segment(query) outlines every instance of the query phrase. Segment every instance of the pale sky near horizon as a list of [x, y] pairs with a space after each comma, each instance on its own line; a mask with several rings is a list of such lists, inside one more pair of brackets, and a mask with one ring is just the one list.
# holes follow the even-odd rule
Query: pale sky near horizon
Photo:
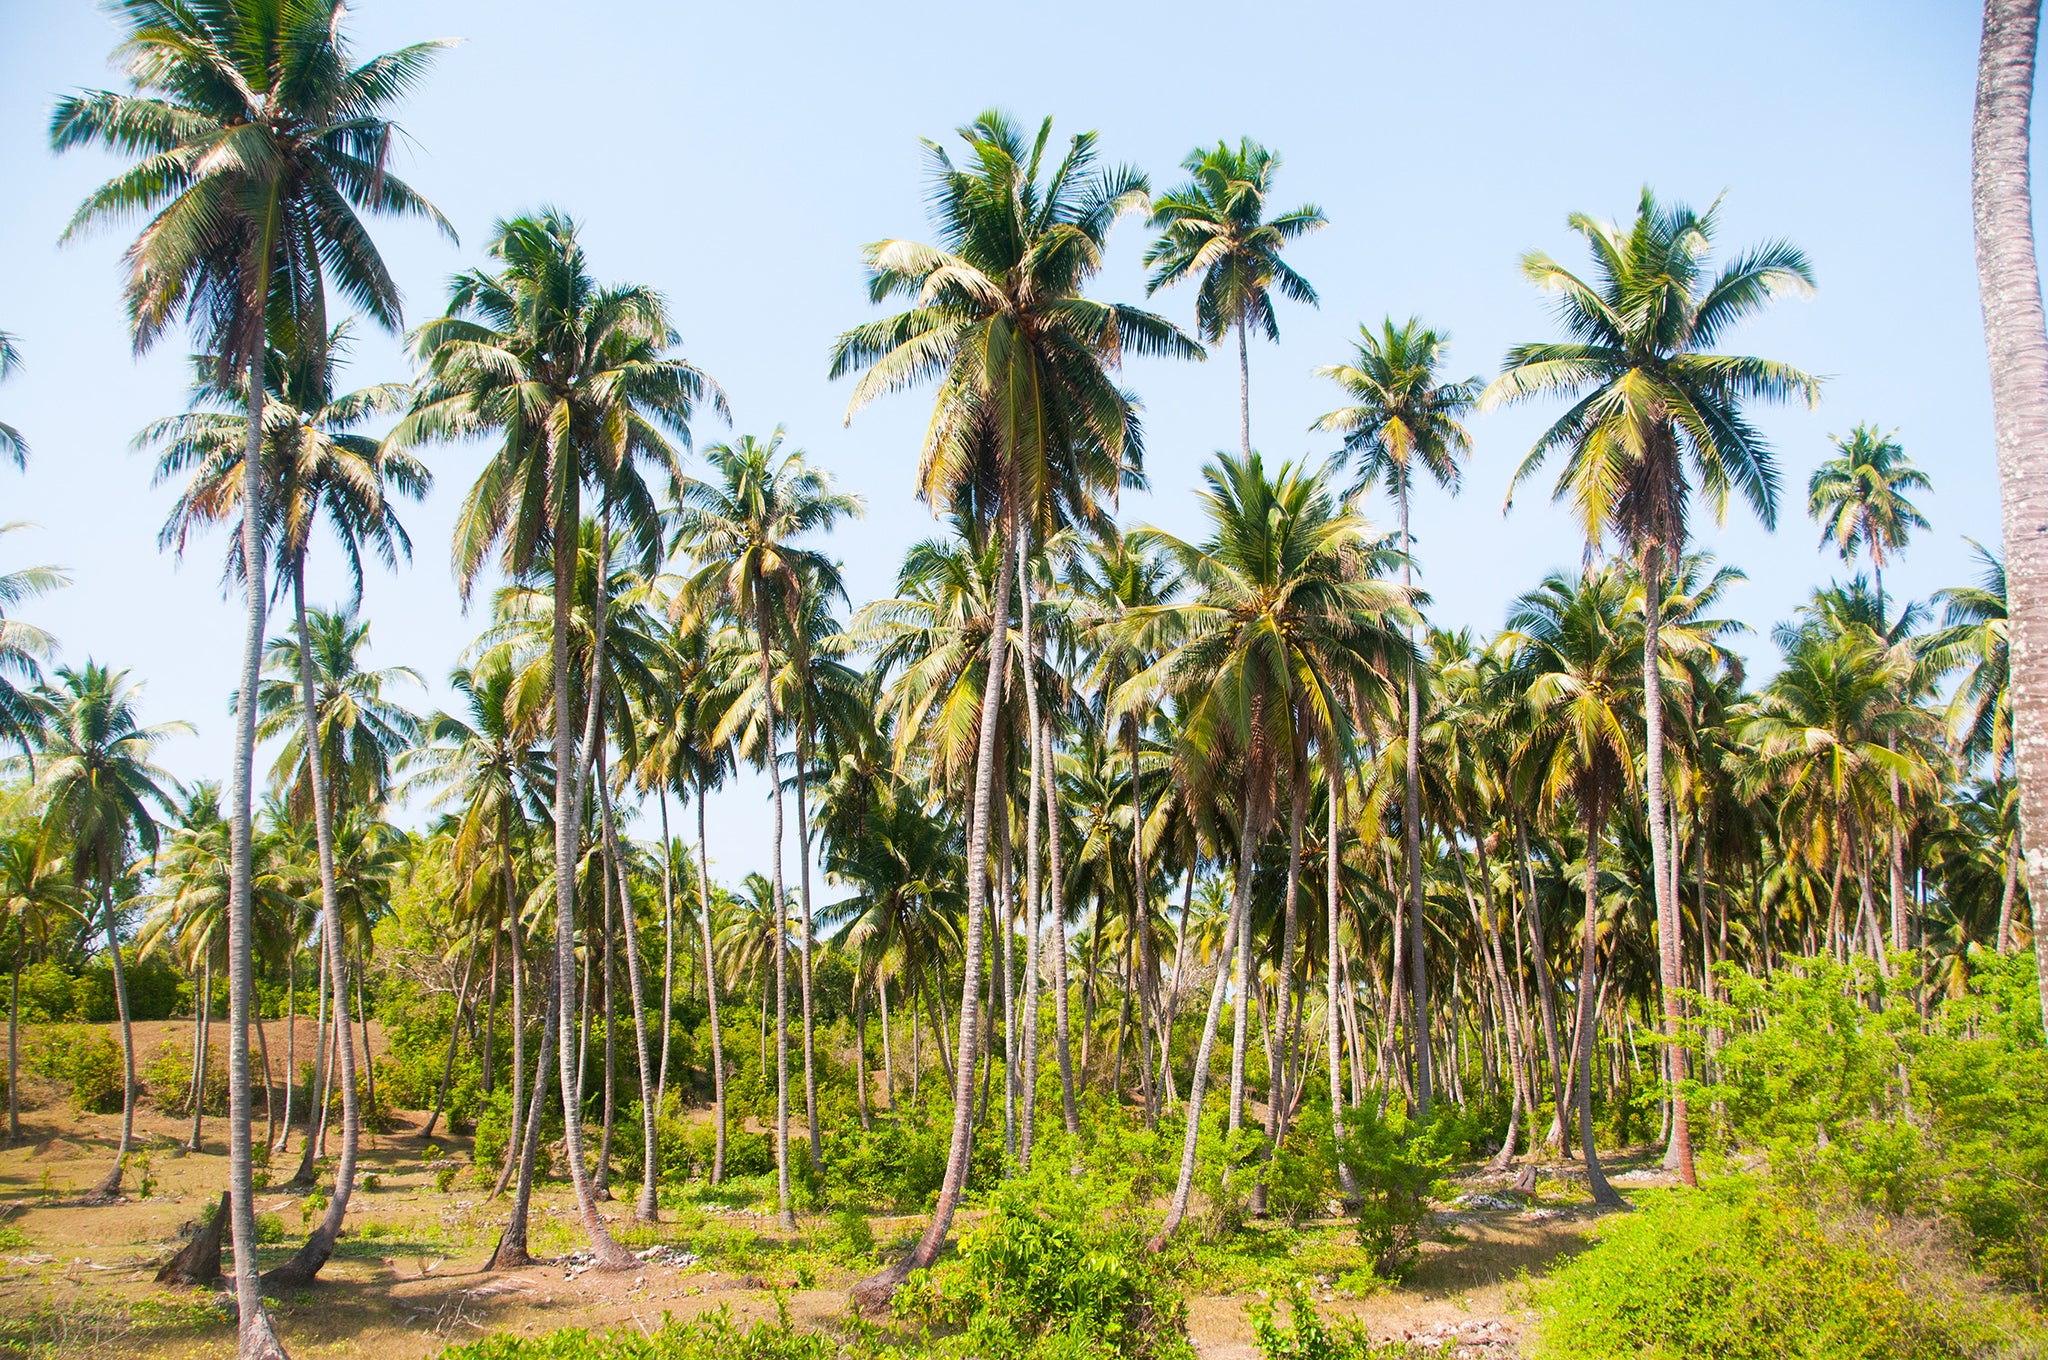
[[[455, 222], [459, 246], [412, 222], [372, 225], [405, 295], [408, 325], [441, 309], [448, 275], [479, 262], [493, 219], [551, 203], [578, 217], [597, 274], [654, 285], [670, 297], [690, 357], [726, 387], [740, 433], [779, 425], [868, 504], [868, 517], [834, 537], [856, 603], [889, 592], [904, 546], [940, 528], [910, 492], [928, 393], [894, 397], [843, 424], [847, 385], [825, 377], [830, 339], [872, 314], [862, 287], [859, 247], [883, 236], [929, 237], [920, 137], [943, 138], [986, 106], [1100, 135], [1105, 160], [1135, 163], [1165, 188], [1191, 146], [1251, 134], [1284, 155], [1275, 206], [1318, 202], [1332, 224], [1291, 253], [1323, 299], [1319, 310], [1282, 305], [1281, 343], [1252, 350], [1253, 441], [1272, 459], [1328, 454], [1332, 441], [1304, 431], [1339, 395], [1309, 370], [1345, 358], [1359, 322], [1415, 313], [1454, 336], [1454, 370], [1491, 377], [1509, 344], [1553, 335], [1546, 304], [1517, 274], [1519, 254], [1540, 247], [1576, 268], [1585, 260], [1566, 213], [1627, 217], [1642, 186], [1701, 206], [1723, 193], [1723, 252], [1782, 235], [1809, 253], [1820, 288], [1738, 328], [1726, 347], [1791, 362], [1827, 379], [1819, 408], [1758, 411], [1782, 468], [1780, 527], [1773, 536], [1738, 507], [1723, 530], [1699, 516], [1702, 544], [1750, 574], [1727, 608], [1756, 630], [1742, 647], [1768, 668], [1768, 628], [1839, 568], [1804, 515], [1807, 474], [1858, 421], [1893, 428], [1936, 485], [1922, 505], [1934, 525], [1887, 574], [1893, 592], [1921, 597], [1972, 575], [1965, 535], [1996, 544], [1998, 528], [1988, 389], [1972, 252], [1967, 155], [1980, 10], [1972, 3], [1265, 5], [1254, 14], [1214, 5], [814, 6], [362, 0], [349, 21], [359, 56], [433, 36], [463, 39], [398, 115], [409, 137], [395, 167]], [[0, 327], [17, 337], [24, 369], [0, 388], [0, 413], [33, 447], [27, 474], [0, 467], [0, 518], [38, 525], [0, 540], [0, 570], [45, 561], [69, 568], [74, 585], [19, 612], [58, 634], [63, 658], [125, 665], [146, 683], [145, 717], [194, 722], [164, 760], [184, 780], [224, 775], [241, 615], [220, 589], [218, 539], [178, 563], [156, 551], [156, 533], [172, 497], [129, 443], [141, 425], [184, 404], [183, 337], [132, 359], [119, 300], [121, 231], [60, 249], [55, 241], [77, 202], [115, 167], [97, 153], [52, 157], [45, 128], [54, 97], [80, 87], [114, 87], [112, 23], [81, 0], [7, 0], [0, 7]], [[1495, 630], [1513, 596], [1580, 557], [1581, 541], [1541, 475], [1503, 518], [1507, 477], [1554, 405], [1480, 415], [1462, 496], [1424, 492], [1415, 509], [1419, 561], [1438, 622]], [[415, 562], [368, 581], [374, 664], [411, 666], [429, 679], [420, 707], [446, 702], [445, 674], [485, 619], [461, 612], [448, 565], [449, 526], [482, 448], [435, 450], [433, 496], [408, 512]], [[1237, 438], [1234, 354], [1201, 364], [1134, 361], [1124, 377], [1144, 402], [1151, 491], [1125, 498], [1123, 519], [1199, 533], [1191, 489], [1202, 461]], [[764, 785], [754, 779], [712, 799], [712, 860], [722, 878], [767, 866]], [[1142, 223], [1119, 226], [1097, 296], [1142, 302]], [[398, 341], [362, 331], [349, 378], [355, 385], [407, 376]], [[1192, 296], [1181, 291], [1149, 304], [1192, 327]], [[707, 415], [700, 445], [730, 433]], [[342, 591], [330, 570], [315, 598]]]

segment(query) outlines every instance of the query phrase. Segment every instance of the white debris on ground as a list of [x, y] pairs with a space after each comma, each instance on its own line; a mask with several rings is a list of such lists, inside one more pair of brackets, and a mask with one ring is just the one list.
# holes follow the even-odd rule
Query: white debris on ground
[[698, 1254], [675, 1245], [657, 1245], [636, 1253], [637, 1260], [654, 1265], [679, 1269], [685, 1269], [697, 1265], [701, 1258]]
[[1457, 1209], [1468, 1211], [1509, 1211], [1524, 1208], [1524, 1201], [1508, 1196], [1482, 1192], [1461, 1195], [1452, 1202]]
[[1562, 1216], [1563, 1212], [1557, 1208], [1532, 1208], [1523, 1212], [1520, 1217], [1527, 1221], [1544, 1221], [1557, 1218]]
[[1655, 1168], [1637, 1168], [1623, 1171], [1609, 1177], [1611, 1182], [1641, 1183], [1665, 1181], [1672, 1178], [1670, 1174]]
[[1519, 1338], [1514, 1328], [1499, 1319], [1442, 1322], [1404, 1331], [1399, 1339], [1415, 1349], [1451, 1360], [1497, 1360], [1517, 1354]]

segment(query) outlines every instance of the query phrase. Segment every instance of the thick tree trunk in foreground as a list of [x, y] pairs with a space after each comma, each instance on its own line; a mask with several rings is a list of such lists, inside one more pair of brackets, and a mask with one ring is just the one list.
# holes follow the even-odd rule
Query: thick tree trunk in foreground
[[2033, 230], [2030, 179], [2030, 120], [2040, 17], [2040, 0], [1986, 0], [1973, 130], [1973, 198], [1977, 262], [1991, 380], [2008, 591], [2014, 758], [2020, 791], [2020, 819], [2041, 994], [2048, 1001], [2048, 867], [2048, 347]]

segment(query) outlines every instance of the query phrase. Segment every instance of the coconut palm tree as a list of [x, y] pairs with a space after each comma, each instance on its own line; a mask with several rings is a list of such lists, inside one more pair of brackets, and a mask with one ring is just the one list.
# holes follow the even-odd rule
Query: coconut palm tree
[[[1238, 842], [1227, 939], [1234, 940], [1237, 1022], [1233, 1045], [1230, 1110], [1233, 1132], [1242, 1120], [1247, 1011], [1252, 980], [1248, 891], [1256, 848], [1275, 817], [1276, 790], [1308, 777], [1304, 755], [1310, 739], [1341, 744], [1350, 694], [1383, 689], [1390, 669], [1409, 660], [1398, 626], [1408, 614], [1408, 591], [1377, 579], [1392, 565], [1391, 554], [1351, 503], [1333, 496], [1325, 473], [1285, 463], [1270, 475], [1257, 454], [1241, 460], [1222, 453], [1204, 471], [1202, 502], [1212, 533], [1199, 547], [1157, 530], [1139, 531], [1139, 542], [1166, 553], [1197, 590], [1194, 599], [1129, 611], [1131, 627], [1159, 629], [1174, 642], [1156, 663], [1126, 681], [1111, 707], [1115, 714], [1162, 691], [1180, 701], [1182, 778], [1202, 789], [1235, 779]], [[1186, 1215], [1209, 1060], [1231, 969], [1219, 968], [1196, 1056], [1179, 1177], [1166, 1221], [1152, 1242], [1160, 1250]], [[1290, 829], [1292, 846], [1299, 847], [1299, 815]]]
[[[643, 286], [602, 287], [594, 281], [573, 220], [550, 210], [496, 224], [488, 253], [500, 268], [467, 272], [453, 281], [447, 315], [421, 325], [412, 342], [426, 373], [411, 409], [391, 435], [402, 447], [432, 439], [492, 437], [499, 442], [459, 511], [453, 553], [464, 599], [495, 549], [508, 576], [519, 580], [538, 566], [542, 549], [553, 548], [550, 657], [555, 778], [555, 985], [562, 1033], [575, 1013], [578, 829], [585, 825], [587, 762], [601, 734], [590, 729], [599, 707], [587, 701], [584, 740], [577, 741], [570, 648], [575, 599], [575, 555], [585, 483], [599, 487], [607, 522], [615, 508], [624, 518], [649, 569], [662, 548], [642, 463], [679, 480], [678, 446], [688, 444], [690, 421], [702, 401], [724, 411], [724, 395], [702, 372], [672, 353], [678, 342], [661, 295]], [[569, 1167], [582, 1220], [603, 1269], [631, 1269], [636, 1263], [604, 1225], [582, 1154], [583, 1138], [569, 1044], [558, 1045]], [[602, 628], [595, 629], [590, 674], [602, 676]], [[593, 616], [606, 617], [609, 603], [599, 599]], [[597, 581], [609, 574], [600, 560]]]
[[[999, 567], [990, 620], [1008, 620], [1020, 542], [1092, 516], [1096, 497], [1124, 485], [1139, 471], [1142, 443], [1134, 404], [1112, 376], [1125, 353], [1199, 356], [1201, 347], [1166, 321], [1139, 309], [1087, 299], [1082, 290], [1101, 269], [1108, 230], [1119, 216], [1144, 207], [1145, 181], [1134, 169], [1096, 170], [1095, 134], [1076, 135], [1056, 164], [1046, 164], [1051, 119], [1030, 139], [1003, 114], [991, 110], [960, 131], [970, 159], [958, 166], [938, 143], [926, 142], [940, 247], [899, 240], [880, 241], [866, 250], [871, 300], [912, 299], [910, 309], [844, 333], [832, 349], [831, 376], [860, 372], [848, 415], [884, 395], [931, 380], [940, 389], [921, 453], [917, 492], [927, 502], [969, 506], [994, 522]], [[998, 684], [982, 695], [967, 858], [967, 925], [960, 1020], [963, 1056], [978, 1052], [983, 918], [989, 898], [988, 848], [995, 786]], [[913, 1253], [862, 1283], [856, 1291], [863, 1308], [883, 1307], [909, 1272], [935, 1261], [965, 1187], [972, 1136], [972, 1062], [963, 1061], [955, 1074], [955, 1113], [946, 1173], [933, 1216]], [[990, 672], [1004, 674], [1008, 629], [991, 624]]]
[[1626, 614], [1630, 586], [1616, 567], [1598, 567], [1577, 578], [1555, 574], [1514, 604], [1505, 641], [1512, 650], [1510, 678], [1519, 714], [1511, 758], [1514, 779], [1544, 804], [1575, 803], [1585, 835], [1583, 878], [1584, 912], [1577, 997], [1577, 1108], [1582, 1154], [1596, 1204], [1622, 1203], [1602, 1172], [1594, 1139], [1591, 1054], [1595, 1022], [1600, 850], [1613, 804], [1631, 784], [1640, 746], [1635, 716], [1639, 711], [1640, 668]]
[[252, 983], [248, 933], [255, 706], [265, 615], [262, 371], [276, 324], [311, 346], [327, 335], [324, 289], [330, 279], [352, 303], [388, 329], [399, 325], [398, 291], [360, 218], [363, 212], [426, 216], [453, 237], [446, 220], [385, 165], [395, 130], [385, 111], [426, 73], [441, 43], [419, 44], [354, 64], [346, 41], [341, 0], [231, 0], [199, 8], [156, 0], [138, 0], [121, 8], [122, 57], [135, 92], [87, 91], [58, 101], [49, 130], [57, 151], [94, 145], [137, 160], [84, 200], [65, 235], [145, 212], [150, 221], [128, 250], [127, 308], [136, 349], [146, 349], [183, 313], [197, 334], [197, 349], [215, 357], [223, 386], [238, 372], [248, 396], [242, 544], [248, 615], [240, 683], [231, 810], [236, 888], [230, 916], [230, 1179], [243, 1356], [283, 1354], [260, 1302], [250, 1190], [247, 1015]]
[[[2030, 901], [2048, 903], [2048, 694], [2043, 652], [2048, 646], [2048, 544], [2040, 543], [2041, 499], [2048, 484], [2048, 346], [2035, 245], [2030, 180], [2030, 119], [2040, 21], [2040, 0], [1986, 0], [1972, 139], [1973, 194], [1977, 263], [1993, 389], [1993, 412], [2001, 490], [2003, 535], [2015, 602], [2011, 625], [2014, 746]], [[2035, 948], [2045, 1027], [2048, 1023], [2048, 909], [2034, 913]]]
[[1932, 482], [1907, 457], [1894, 432], [1882, 433], [1869, 424], [1858, 424], [1847, 437], [1831, 437], [1838, 454], [1817, 467], [1808, 481], [1809, 512], [1821, 529], [1821, 548], [1834, 547], [1844, 562], [1853, 564], [1859, 556], [1867, 559], [1873, 569], [1881, 619], [1884, 613], [1883, 569], [1888, 559], [1904, 549], [1914, 529], [1927, 529], [1928, 522], [1909, 498], [1909, 492], [1929, 490]]
[[1314, 306], [1320, 302], [1312, 286], [1282, 259], [1283, 247], [1327, 225], [1320, 208], [1307, 204], [1267, 220], [1264, 213], [1281, 157], [1246, 136], [1235, 149], [1220, 140], [1214, 149], [1194, 149], [1180, 165], [1190, 178], [1152, 201], [1150, 225], [1162, 233], [1148, 248], [1142, 262], [1153, 271], [1147, 282], [1147, 294], [1198, 277], [1197, 332], [1210, 345], [1235, 330], [1239, 355], [1241, 457], [1251, 455], [1247, 332], [1256, 327], [1270, 341], [1279, 341], [1272, 296], [1275, 289], [1289, 300]]
[[[1460, 481], [1459, 460], [1470, 453], [1471, 439], [1461, 420], [1478, 401], [1480, 380], [1445, 381], [1442, 375], [1449, 338], [1412, 317], [1398, 327], [1390, 316], [1376, 333], [1362, 325], [1352, 362], [1318, 368], [1317, 375], [1339, 383], [1353, 404], [1321, 416], [1311, 429], [1343, 435], [1342, 458], [1355, 466], [1354, 493], [1377, 481], [1396, 503], [1401, 538], [1403, 585], [1412, 588], [1413, 552], [1410, 517], [1414, 475], [1418, 468], [1443, 488], [1456, 492]], [[1406, 676], [1407, 725], [1404, 749], [1404, 851], [1407, 873], [1409, 939], [1406, 943], [1415, 1034], [1426, 1037], [1430, 1012], [1422, 892], [1421, 815], [1418, 790], [1421, 737], [1421, 694], [1415, 667]], [[1418, 1114], [1427, 1119], [1433, 1093], [1430, 1047], [1426, 1040], [1416, 1043]]]
[[136, 847], [153, 853], [159, 843], [158, 815], [176, 817], [175, 780], [155, 763], [158, 749], [170, 737], [192, 731], [186, 723], [141, 724], [137, 709], [140, 686], [129, 681], [127, 671], [110, 669], [88, 661], [80, 668], [59, 667], [41, 695], [48, 715], [38, 738], [41, 764], [35, 787], [48, 824], [68, 841], [73, 883], [89, 893], [105, 934], [122, 1030], [124, 1075], [122, 1128], [114, 1165], [94, 1193], [109, 1203], [119, 1194], [124, 1161], [132, 1145], [136, 1089], [133, 1038], [115, 892]]
[[[1562, 395], [1574, 404], [1539, 437], [1512, 477], [1509, 495], [1556, 450], [1565, 455], [1553, 498], [1572, 502], [1590, 549], [1611, 533], [1636, 562], [1644, 580], [1644, 802], [1657, 904], [1666, 1037], [1672, 1048], [1674, 1087], [1685, 1076], [1680, 1031], [1679, 927], [1669, 855], [1658, 615], [1666, 567], [1684, 556], [1691, 495], [1696, 490], [1718, 511], [1733, 490], [1768, 528], [1775, 525], [1778, 482], [1774, 457], [1742, 410], [1747, 401], [1818, 400], [1819, 380], [1783, 362], [1713, 353], [1725, 331], [1784, 291], [1811, 292], [1813, 275], [1802, 252], [1785, 241], [1767, 241], [1710, 273], [1719, 203], [1701, 214], [1679, 203], [1666, 207], [1646, 188], [1628, 228], [1579, 213], [1567, 219], [1594, 255], [1592, 279], [1582, 279], [1539, 250], [1523, 256], [1522, 273], [1540, 289], [1557, 294], [1564, 340], [1512, 347], [1480, 406]], [[1695, 1184], [1685, 1092], [1675, 1088], [1669, 1162], [1687, 1184]]]
[[80, 911], [83, 900], [73, 880], [63, 839], [48, 822], [24, 816], [0, 823], [0, 924], [11, 947], [8, 1056], [9, 1088], [9, 1142], [19, 1142], [19, 1056], [20, 972], [31, 941], [46, 941], [54, 922], [90, 913]]
[[[0, 573], [0, 740], [32, 753], [34, 733], [43, 716], [36, 690], [42, 680], [41, 663], [51, 657], [56, 649], [55, 639], [43, 629], [8, 616], [9, 609], [70, 584], [68, 575], [56, 567], [36, 566]], [[28, 527], [24, 522], [0, 523], [0, 538]]]
[[[806, 536], [829, 533], [840, 519], [859, 515], [860, 500], [833, 491], [830, 476], [810, 464], [801, 450], [782, 451], [783, 433], [778, 427], [765, 441], [749, 435], [705, 450], [714, 480], [687, 479], [681, 484], [674, 519], [678, 545], [696, 564], [676, 598], [676, 614], [703, 618], [716, 610], [752, 632], [758, 661], [759, 713], [757, 757], [772, 774], [777, 765], [776, 643], [790, 647], [809, 594], [843, 594], [836, 563], [821, 551], [798, 542]], [[787, 1154], [787, 1028], [786, 963], [778, 943], [776, 955], [778, 1100], [777, 1113], [778, 1207], [785, 1227], [794, 1227]], [[785, 915], [782, 870], [784, 819], [781, 780], [773, 777], [772, 884], [774, 911]], [[813, 1044], [807, 982], [805, 986], [805, 1047], [813, 1158], [819, 1146], [814, 1079], [809, 1072]], [[802, 968], [808, 974], [813, 925], [806, 893]]]
[[[380, 804], [389, 792], [396, 763], [422, 739], [421, 718], [387, 696], [400, 685], [423, 686], [422, 678], [408, 666], [371, 669], [362, 665], [371, 625], [352, 610], [308, 610], [305, 636], [275, 636], [268, 645], [269, 674], [259, 692], [259, 737], [281, 742], [271, 776], [295, 816], [311, 808], [315, 764], [323, 780], [322, 794], [332, 809]], [[315, 699], [311, 716], [319, 750], [309, 749], [301, 672], [301, 643], [310, 644]]]

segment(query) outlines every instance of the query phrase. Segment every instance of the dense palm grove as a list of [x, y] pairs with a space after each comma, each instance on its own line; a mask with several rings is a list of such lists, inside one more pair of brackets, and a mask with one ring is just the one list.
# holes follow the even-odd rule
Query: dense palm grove
[[[1160, 1130], [1178, 1160], [1154, 1249], [1233, 1177], [1264, 1213], [1277, 1148], [1358, 1117], [1456, 1124], [1503, 1169], [1574, 1159], [1603, 1203], [1602, 1150], [1654, 1142], [1681, 1180], [1731, 1128], [1721, 1056], [1742, 1025], [1730, 1002], [1787, 970], [1931, 1024], [2003, 957], [2048, 944], [2023, 868], [2002, 559], [1925, 600], [1888, 592], [1885, 574], [1925, 532], [1926, 474], [1880, 424], [1841, 434], [1801, 497], [1750, 420], [1758, 403], [1816, 400], [1819, 381], [1786, 362], [1732, 353], [1743, 320], [1813, 281], [1794, 244], [1725, 245], [1715, 215], [1643, 195], [1631, 219], [1570, 218], [1581, 260], [1526, 255], [1524, 279], [1555, 298], [1555, 330], [1513, 348], [1490, 381], [1451, 369], [1445, 332], [1418, 318], [1373, 321], [1327, 367], [1326, 458], [1272, 463], [1251, 446], [1250, 349], [1319, 297], [1285, 255], [1324, 215], [1275, 203], [1281, 157], [1250, 140], [1196, 149], [1164, 187], [1100, 157], [1095, 140], [987, 113], [929, 150], [931, 242], [879, 241], [865, 259], [875, 317], [849, 319], [828, 360], [854, 419], [883, 399], [929, 404], [911, 489], [945, 527], [906, 551], [891, 598], [848, 599], [831, 533], [864, 508], [779, 429], [735, 434], [717, 381], [691, 364], [660, 292], [606, 281], [562, 211], [506, 217], [409, 341], [408, 379], [342, 391], [351, 325], [402, 325], [364, 216], [438, 213], [383, 166], [388, 108], [431, 67], [431, 45], [355, 62], [316, 0], [123, 8], [130, 93], [86, 92], [58, 104], [54, 145], [107, 147], [134, 163], [80, 208], [74, 231], [140, 216], [125, 293], [139, 349], [184, 321], [196, 347], [191, 405], [137, 434], [175, 500], [162, 547], [221, 556], [249, 617], [226, 780], [182, 785], [155, 762], [173, 727], [141, 725], [136, 677], [110, 658], [56, 664], [58, 640], [14, 616], [66, 578], [41, 566], [0, 575], [0, 740], [10, 752], [0, 822], [0, 881], [16, 1021], [82, 1014], [108, 992], [123, 1033], [123, 1154], [139, 1092], [132, 1018], [205, 1016], [191, 1083], [226, 1049], [243, 1324], [265, 1345], [246, 1187], [264, 1152], [308, 1182], [337, 1155], [326, 1213], [268, 1284], [312, 1279], [341, 1231], [359, 1139], [394, 1105], [476, 1132], [479, 1173], [510, 1205], [494, 1265], [522, 1263], [535, 1178], [567, 1175], [599, 1266], [632, 1266], [598, 1206], [616, 1192], [654, 1219], [673, 1180], [763, 1176], [782, 1221], [854, 1178], [931, 1216], [917, 1248], [861, 1288], [879, 1298], [936, 1258], [964, 1196], [1058, 1158], [1104, 1120]], [[307, 599], [308, 561], [407, 570], [416, 549], [402, 523], [444, 450], [466, 440], [489, 454], [462, 502], [452, 561], [479, 631], [450, 680], [452, 711], [423, 712], [421, 676], [378, 658], [355, 602]], [[1583, 526], [1583, 567], [1528, 582], [1496, 632], [1433, 623], [1407, 528], [1414, 497], [1508, 490], [1545, 478]], [[1118, 520], [1118, 493], [1145, 485], [1142, 415], [1126, 358], [1234, 364], [1241, 428], [1204, 469], [1194, 538]], [[1696, 549], [1691, 521], [1734, 502], [1765, 524], [1810, 515], [1829, 580], [1742, 656], [1728, 601], [1743, 572]], [[763, 876], [713, 881], [704, 810], [744, 768], [768, 773]], [[1473, 463], [1472, 416], [1526, 402], [1555, 419], [1513, 472]], [[1193, 323], [1090, 293], [1117, 226], [1141, 237], [1155, 306], [1194, 301]], [[310, 1013], [316, 1051], [282, 1050], [263, 1023]], [[0, 454], [24, 461], [30, 441], [0, 425]], [[391, 1049], [368, 1061], [372, 1017]]]

